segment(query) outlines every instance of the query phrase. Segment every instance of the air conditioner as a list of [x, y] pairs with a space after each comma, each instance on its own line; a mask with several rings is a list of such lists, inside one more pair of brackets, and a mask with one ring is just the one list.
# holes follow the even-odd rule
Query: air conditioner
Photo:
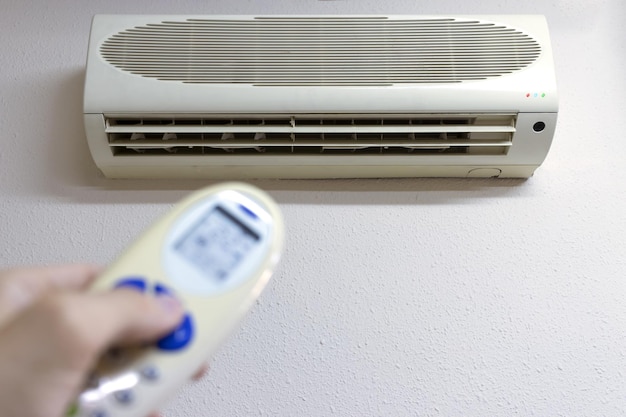
[[547, 155], [555, 129], [558, 104], [552, 55], [546, 20], [540, 16], [133, 16], [97, 15], [92, 22], [84, 95], [84, 116], [88, 144], [96, 165], [109, 178], [258, 178], [407, 177], [530, 177]]

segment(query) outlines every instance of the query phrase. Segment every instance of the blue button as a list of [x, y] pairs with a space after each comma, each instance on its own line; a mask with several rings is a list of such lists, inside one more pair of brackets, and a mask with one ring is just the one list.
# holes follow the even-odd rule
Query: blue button
[[145, 279], [141, 277], [128, 277], [120, 280], [115, 284], [114, 288], [128, 288], [136, 290], [140, 292], [145, 292], [147, 287]]
[[245, 213], [249, 216], [254, 219], [258, 218], [258, 217], [255, 212], [254, 212], [250, 209], [242, 204], [239, 204], [239, 208]]
[[166, 295], [173, 296], [173, 292], [168, 288], [162, 284], [155, 284], [154, 289], [155, 294], [158, 295]]
[[134, 392], [128, 389], [126, 390], [122, 390], [114, 392], [114, 397], [118, 403], [127, 405], [132, 403], [134, 400]]
[[140, 371], [141, 376], [145, 379], [151, 381], [155, 381], [159, 379], [160, 377], [160, 373], [159, 369], [154, 366], [150, 365], [145, 365]]
[[194, 330], [191, 316], [187, 313], [177, 328], [169, 334], [162, 338], [157, 343], [157, 347], [162, 350], [173, 351], [184, 348], [192, 339]]

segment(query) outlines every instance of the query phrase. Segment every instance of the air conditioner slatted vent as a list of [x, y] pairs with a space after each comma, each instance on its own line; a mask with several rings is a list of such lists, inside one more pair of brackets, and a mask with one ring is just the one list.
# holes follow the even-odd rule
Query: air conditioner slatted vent
[[537, 41], [514, 28], [473, 20], [451, 19], [418, 19], [396, 20], [372, 17], [336, 18], [297, 18], [296, 17], [229, 20], [193, 19], [163, 22], [134, 27], [114, 34], [102, 43], [99, 53], [107, 62], [122, 70], [146, 77], [186, 83], [276, 85], [384, 85], [408, 83], [453, 83], [501, 76], [527, 67], [539, 57], [541, 48]]
[[464, 153], [489, 155], [506, 154], [512, 143], [516, 118], [515, 114], [468, 115], [392, 115], [383, 117], [371, 115], [317, 115], [313, 116], [293, 115], [286, 116], [266, 115], [253, 115], [192, 117], [128, 118], [108, 117], [105, 122], [110, 146], [114, 155], [133, 155], [176, 154], [185, 155], [261, 153], [270, 154], [359, 153], [382, 154], [431, 154]]

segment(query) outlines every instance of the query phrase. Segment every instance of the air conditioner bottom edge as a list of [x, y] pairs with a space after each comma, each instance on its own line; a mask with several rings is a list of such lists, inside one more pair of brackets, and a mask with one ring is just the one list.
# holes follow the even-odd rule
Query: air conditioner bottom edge
[[242, 180], [263, 179], [322, 179], [393, 178], [530, 178], [539, 165], [483, 166], [373, 166], [369, 165], [357, 166], [284, 166], [136, 166], [115, 166], [99, 167], [105, 178], [118, 179], [191, 179]]

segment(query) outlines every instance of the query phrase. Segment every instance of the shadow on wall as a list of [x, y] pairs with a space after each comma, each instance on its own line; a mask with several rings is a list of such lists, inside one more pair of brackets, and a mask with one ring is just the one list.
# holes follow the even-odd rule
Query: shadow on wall
[[48, 147], [46, 161], [48, 165], [45, 171], [49, 173], [53, 183], [62, 186], [82, 186], [97, 185], [101, 177], [91, 157], [85, 137], [83, 120], [82, 99], [84, 80], [84, 69], [78, 69], [75, 71], [64, 74], [65, 76], [57, 80], [53, 87], [52, 102], [55, 103], [55, 108], [49, 110], [54, 113], [48, 130], [54, 134], [47, 142]]

